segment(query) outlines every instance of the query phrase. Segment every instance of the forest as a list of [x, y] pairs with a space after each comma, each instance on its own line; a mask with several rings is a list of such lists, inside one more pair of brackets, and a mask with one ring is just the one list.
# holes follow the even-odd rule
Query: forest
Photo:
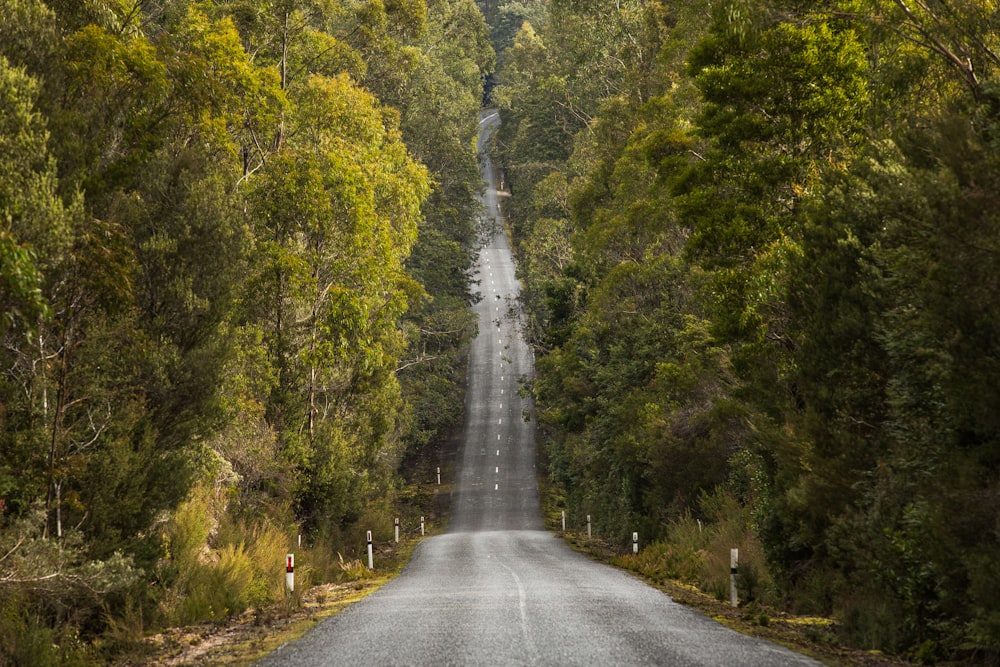
[[486, 9], [499, 62], [491, 94], [504, 119], [497, 147], [511, 193], [506, 212], [515, 237], [538, 368], [533, 383], [552, 504], [578, 528], [592, 514], [595, 529], [624, 548], [634, 529], [649, 540], [629, 565], [654, 578], [681, 578], [723, 597], [728, 583], [728, 548], [740, 547], [740, 584], [754, 603], [834, 620], [833, 640], [929, 663], [943, 660], [995, 664], [1000, 660], [1000, 585], [994, 569], [1000, 532], [1000, 9], [986, 0], [498, 0]]
[[407, 470], [432, 461], [461, 416], [465, 349], [476, 328], [469, 307], [469, 268], [475, 252], [481, 182], [474, 148], [483, 77], [495, 67], [488, 29], [473, 0], [0, 0], [0, 483], [0, 664], [108, 664], [150, 630], [170, 625], [215, 620], [284, 600], [284, 555], [300, 534], [309, 550], [299, 568], [299, 587], [336, 571], [337, 553], [350, 557], [372, 527], [392, 533], [392, 516], [427, 509], [408, 495]]
[[485, 91], [504, 119], [495, 144], [538, 372], [523, 388], [535, 399], [549, 510], [563, 510], [577, 530], [591, 514], [595, 532], [623, 548], [638, 529], [644, 549], [622, 562], [652, 579], [681, 579], [724, 597], [730, 547], [738, 547], [744, 603], [832, 620], [817, 637], [922, 662], [1000, 663], [1000, 399], [1000, 8], [986, 0], [321, 0], [319, 0], [0, 0], [0, 664], [91, 664], [117, 661], [146, 633], [165, 626], [218, 620], [284, 599], [283, 580], [271, 568], [303, 534], [306, 581], [336, 575], [337, 553], [351, 557], [367, 529], [423, 507], [409, 476], [435, 458], [461, 417], [465, 351], [476, 327], [469, 310], [480, 184], [475, 153], [476, 118]]

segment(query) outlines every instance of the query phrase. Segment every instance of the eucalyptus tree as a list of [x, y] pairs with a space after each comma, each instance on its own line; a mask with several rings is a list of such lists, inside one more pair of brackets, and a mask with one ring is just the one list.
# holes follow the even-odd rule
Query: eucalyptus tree
[[[398, 457], [398, 390], [392, 370], [403, 350], [396, 320], [421, 290], [402, 270], [415, 238], [420, 205], [427, 192], [426, 172], [409, 158], [390, 113], [382, 111], [374, 99], [344, 76], [331, 79], [314, 74], [299, 92], [293, 124], [289, 124], [287, 142], [255, 182], [249, 210], [259, 253], [245, 300], [253, 318], [262, 321], [277, 381], [267, 401], [269, 415], [292, 461], [302, 467], [304, 512], [315, 520], [322, 516], [335, 521], [343, 516], [347, 492], [332, 493], [322, 485], [335, 471], [341, 481], [359, 486], [363, 500], [367, 475], [377, 478], [390, 474]], [[334, 456], [331, 446], [346, 450]], [[365, 473], [347, 476], [349, 468]]]
[[[46, 650], [82, 627], [86, 641], [135, 603], [146, 619], [170, 618], [192, 562], [171, 558], [169, 540], [184, 533], [201, 536], [189, 553], [215, 553], [227, 538], [204, 526], [325, 525], [336, 534], [369, 504], [391, 501], [403, 447], [437, 438], [454, 418], [463, 344], [471, 334], [467, 269], [474, 252], [478, 174], [473, 140], [482, 79], [494, 64], [486, 28], [472, 3], [463, 1], [373, 3], [324, 0], [1, 1], [0, 37], [0, 339], [0, 517], [3, 568], [16, 562], [35, 578], [71, 578], [93, 588], [77, 610], [49, 586], [0, 593], [0, 661], [14, 659], [6, 637], [36, 637]], [[207, 488], [218, 492], [203, 517], [192, 518]], [[20, 611], [37, 602], [35, 617]]]

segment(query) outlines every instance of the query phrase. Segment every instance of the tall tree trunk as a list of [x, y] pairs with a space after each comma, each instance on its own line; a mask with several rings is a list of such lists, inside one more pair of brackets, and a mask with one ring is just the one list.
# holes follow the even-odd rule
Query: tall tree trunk
[[[57, 536], [61, 537], [61, 530], [60, 509], [61, 495], [59, 487], [61, 483], [56, 481], [56, 467], [58, 455], [60, 431], [68, 386], [68, 358], [72, 336], [72, 323], [65, 331], [59, 356], [60, 360], [59, 380], [55, 410], [52, 416], [50, 428], [50, 449], [48, 458], [47, 487], [45, 509], [48, 518], [54, 506], [57, 514]], [[49, 535], [49, 522], [47, 518], [43, 534], [46, 539]]]
[[[289, 38], [289, 13], [286, 9], [283, 18], [281, 56], [279, 65], [280, 83], [280, 87], [282, 91], [287, 91], [287, 69]], [[283, 143], [284, 133], [285, 114], [283, 110], [280, 113], [274, 147], [276, 151], [280, 149]]]

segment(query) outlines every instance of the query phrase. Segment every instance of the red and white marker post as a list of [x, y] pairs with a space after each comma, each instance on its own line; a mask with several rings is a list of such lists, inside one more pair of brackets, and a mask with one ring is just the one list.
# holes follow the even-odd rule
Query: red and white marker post
[[294, 592], [294, 554], [286, 554], [286, 587], [289, 593]]

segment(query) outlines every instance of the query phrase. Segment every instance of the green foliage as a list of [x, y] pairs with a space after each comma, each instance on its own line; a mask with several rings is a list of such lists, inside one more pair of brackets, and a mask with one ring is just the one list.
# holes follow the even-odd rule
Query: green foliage
[[6, 110], [0, 125], [0, 241], [0, 282], [3, 286], [0, 302], [0, 335], [12, 327], [34, 327], [47, 312], [47, 304], [42, 290], [43, 272], [58, 262], [67, 242], [68, 215], [55, 192], [55, 166], [46, 148], [47, 134], [45, 120], [36, 107], [39, 85], [35, 79], [0, 55], [0, 106]]
[[[166, 599], [168, 616], [175, 622], [188, 624], [221, 619], [240, 613], [249, 608], [259, 608], [282, 601], [285, 592], [284, 572], [282, 567], [289, 543], [287, 535], [265, 520], [250, 529], [245, 524], [226, 524], [225, 506], [210, 488], [200, 488], [175, 513], [168, 531], [166, 567], [170, 570], [173, 583]], [[297, 567], [297, 585], [308, 586], [308, 567]]]
[[29, 611], [30, 605], [24, 600], [5, 597], [0, 608], [0, 658], [5, 664], [36, 665], [41, 667], [71, 665], [69, 666], [93, 664], [87, 648], [75, 635], [76, 629], [66, 625], [55, 629], [48, 620]]
[[45, 314], [46, 310], [40, 287], [41, 280], [33, 261], [33, 254], [17, 243], [4, 231], [0, 237], [0, 279], [5, 297], [0, 307], [3, 311], [3, 316], [0, 322], [0, 334], [6, 333], [9, 328], [20, 325], [30, 326]]
[[83, 535], [76, 531], [68, 531], [60, 542], [44, 537], [45, 509], [39, 502], [21, 516], [5, 518], [0, 527], [0, 549], [4, 554], [0, 562], [0, 640], [0, 662], [15, 664], [85, 664], [88, 653], [86, 642], [79, 637], [80, 630], [98, 622], [105, 612], [104, 600], [137, 584], [141, 577], [131, 558], [117, 552], [102, 560], [88, 559]]
[[[848, 641], [924, 660], [996, 658], [995, 594], [983, 565], [996, 547], [997, 432], [996, 395], [996, 204], [995, 14], [985, 4], [774, 2], [674, 3], [649, 17], [651, 32], [625, 29], [639, 44], [615, 60], [592, 63], [578, 45], [606, 57], [609, 44], [592, 22], [595, 12], [611, 27], [627, 9], [555, 2], [513, 38], [495, 95], [507, 112], [499, 149], [513, 187], [512, 218], [539, 357], [535, 391], [549, 473], [570, 514], [593, 514], [597, 530], [618, 530], [623, 520], [657, 540], [642, 567], [695, 581], [722, 594], [724, 543], [751, 537], [753, 595], [787, 601], [794, 610], [834, 615]], [[717, 510], [710, 499], [725, 498], [740, 522], [694, 534], [694, 522]], [[704, 535], [719, 528], [719, 556], [710, 556]], [[602, 89], [610, 66], [622, 83]]]
[[668, 522], [663, 538], [646, 546], [636, 555], [627, 555], [619, 559], [627, 566], [656, 581], [674, 580], [694, 585], [720, 599], [729, 599], [730, 583], [730, 549], [739, 548], [739, 566], [737, 586], [741, 603], [758, 601], [770, 604], [779, 603], [761, 543], [750, 527], [748, 508], [728, 492], [718, 491], [702, 494], [698, 504], [699, 513], [704, 516], [705, 520], [695, 519], [689, 512]]
[[517, 0], [511, 0], [506, 2], [498, 3], [495, 12], [495, 16], [488, 17], [491, 30], [491, 40], [499, 57], [503, 59], [507, 50], [513, 46], [517, 34], [526, 23], [530, 25], [541, 25], [544, 20], [545, 12], [545, 4], [540, 2], [524, 2]]
[[431, 454], [456, 421], [464, 346], [475, 328], [468, 307], [468, 270], [474, 250], [479, 178], [473, 144], [482, 78], [494, 65], [486, 27], [471, 1], [366, 3], [226, 1], [147, 3], [4, 0], [0, 35], [0, 310], [0, 544], [17, 545], [16, 517], [31, 516], [34, 533], [4, 559], [4, 567], [31, 555], [38, 573], [61, 563], [53, 582], [73, 576], [94, 586], [76, 605], [57, 592], [26, 580], [4, 588], [2, 632], [26, 639], [2, 643], [31, 663], [132, 651], [138, 635], [165, 622], [214, 618], [284, 599], [279, 570], [292, 532], [324, 537], [304, 559], [301, 581], [341, 575], [333, 557], [359, 516], [375, 505], [390, 514], [400, 461], [410, 447]]
[[360, 559], [355, 559], [351, 561], [344, 561], [343, 557], [338, 554], [339, 558], [339, 566], [342, 572], [343, 578], [348, 581], [356, 581], [374, 576], [374, 571], [369, 569]]

